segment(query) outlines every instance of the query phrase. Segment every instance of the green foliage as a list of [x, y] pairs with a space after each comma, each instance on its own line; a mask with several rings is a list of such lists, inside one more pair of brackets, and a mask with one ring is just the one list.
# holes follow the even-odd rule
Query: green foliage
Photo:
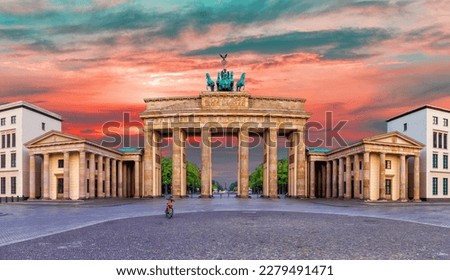
[[163, 186], [166, 185], [171, 185], [172, 183], [172, 158], [166, 158], [162, 157], [161, 160], [161, 182]]
[[228, 191], [237, 191], [237, 187], [238, 185], [236, 180], [235, 182], [231, 183], [228, 187]]
[[[186, 169], [187, 175], [186, 173], [187, 186], [192, 187], [192, 186], [199, 187], [201, 186], [201, 181], [199, 168], [193, 163], [187, 161], [186, 165]], [[161, 162], [161, 176], [162, 184], [164, 185], [168, 185], [168, 186], [172, 185], [172, 158], [166, 158], [162, 157]]]
[[[263, 181], [263, 164], [261, 164], [250, 174], [249, 179], [249, 186], [252, 190], [253, 189], [257, 188], [261, 190], [262, 189]], [[283, 185], [287, 185], [288, 181], [288, 160], [286, 159], [282, 159], [280, 160], [279, 160], [277, 165], [278, 173], [278, 184], [279, 186]]]

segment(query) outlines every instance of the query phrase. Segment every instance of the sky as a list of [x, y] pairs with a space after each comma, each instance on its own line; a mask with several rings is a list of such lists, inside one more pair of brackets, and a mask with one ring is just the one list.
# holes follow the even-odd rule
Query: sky
[[[113, 121], [121, 123], [129, 115], [131, 120], [139, 122], [139, 113], [145, 110], [144, 98], [153, 97], [196, 95], [205, 89], [205, 73], [210, 72], [213, 78], [221, 68], [219, 53], [228, 53], [227, 68], [235, 73], [235, 77], [246, 72], [246, 90], [255, 96], [274, 96], [306, 98], [305, 109], [313, 114], [310, 121], [324, 123], [326, 112], [332, 112], [334, 124], [342, 120], [346, 122], [340, 133], [348, 143], [386, 131], [385, 120], [408, 110], [427, 104], [450, 109], [450, 1], [426, 0], [398, 1], [331, 1], [309, 0], [229, 1], [223, 0], [195, 1], [55, 0], [0, 0], [0, 103], [24, 100], [60, 114], [63, 119], [63, 131], [90, 139], [104, 139], [103, 124]], [[235, 175], [227, 165], [227, 159], [233, 152], [218, 152], [215, 161], [223, 174], [228, 169], [228, 175], [216, 175], [222, 179]], [[255, 166], [262, 157], [251, 153], [251, 166]]]

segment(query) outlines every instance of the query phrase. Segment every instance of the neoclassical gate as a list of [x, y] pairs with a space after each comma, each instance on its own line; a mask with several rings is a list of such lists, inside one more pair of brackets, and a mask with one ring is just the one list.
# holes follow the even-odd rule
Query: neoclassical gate
[[238, 135], [238, 196], [243, 198], [248, 197], [249, 161], [249, 134], [260, 134], [264, 142], [264, 157], [263, 196], [271, 198], [277, 197], [277, 136], [284, 136], [288, 138], [289, 148], [289, 179], [288, 194], [292, 197], [307, 197], [305, 144], [304, 140], [305, 126], [310, 114], [304, 110], [305, 99], [274, 97], [260, 97], [252, 96], [247, 92], [208, 92], [192, 97], [170, 97], [145, 99], [146, 109], [140, 116], [144, 123], [145, 148], [144, 157], [144, 175], [143, 196], [150, 197], [161, 195], [161, 160], [160, 145], [162, 137], [173, 137], [173, 148], [172, 152], [173, 166], [172, 193], [174, 197], [181, 197], [186, 196], [186, 137], [191, 136], [201, 136], [201, 197], [210, 197], [212, 193], [211, 137], [218, 133], [224, 135], [233, 133]]

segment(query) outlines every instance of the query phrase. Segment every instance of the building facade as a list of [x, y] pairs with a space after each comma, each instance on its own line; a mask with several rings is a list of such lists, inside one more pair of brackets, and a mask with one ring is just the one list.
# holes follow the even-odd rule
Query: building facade
[[39, 107], [23, 101], [16, 102], [0, 105], [0, 132], [1, 136], [0, 153], [0, 197], [29, 197], [29, 163], [28, 150], [23, 144], [37, 137], [51, 130], [61, 131], [61, 125], [62, 121], [61, 116]]
[[84, 199], [118, 197], [133, 197], [138, 198], [144, 196], [141, 188], [143, 172], [141, 163], [142, 149], [129, 149], [124, 152], [113, 150], [79, 137], [55, 131], [51, 131], [25, 144], [29, 151], [28, 161], [30, 166], [29, 187], [29, 198], [50, 200], [65, 199], [75, 200]]
[[[421, 152], [420, 159], [421, 163], [420, 170], [421, 184], [420, 194], [421, 198], [428, 200], [437, 199], [447, 199], [450, 197], [448, 191], [448, 183], [450, 179], [450, 171], [448, 163], [449, 151], [449, 134], [450, 130], [449, 128], [450, 110], [428, 105], [423, 106], [387, 120], [387, 131], [398, 131], [424, 144], [424, 148]], [[409, 162], [409, 166], [413, 163]]]

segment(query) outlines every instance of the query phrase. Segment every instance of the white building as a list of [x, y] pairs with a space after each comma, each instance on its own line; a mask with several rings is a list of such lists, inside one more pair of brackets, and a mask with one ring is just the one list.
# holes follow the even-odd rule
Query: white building
[[387, 120], [387, 132], [398, 131], [424, 144], [425, 146], [421, 153], [420, 163], [421, 163], [420, 169], [421, 185], [420, 195], [422, 199], [446, 199], [450, 198], [448, 191], [448, 184], [450, 177], [450, 172], [448, 163], [449, 151], [449, 128], [450, 110], [428, 105], [425, 105]]
[[29, 158], [28, 151], [23, 144], [49, 131], [54, 130], [61, 131], [61, 125], [62, 121], [61, 116], [39, 107], [23, 101], [19, 101], [1, 105], [0, 106], [0, 197], [29, 197]]

